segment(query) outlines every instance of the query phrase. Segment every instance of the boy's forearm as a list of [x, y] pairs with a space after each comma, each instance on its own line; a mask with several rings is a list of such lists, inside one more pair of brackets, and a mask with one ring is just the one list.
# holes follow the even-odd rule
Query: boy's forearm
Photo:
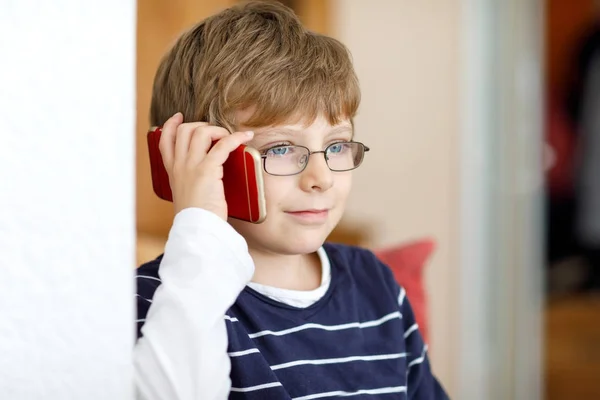
[[227, 336], [224, 315], [252, 276], [254, 269], [245, 241], [226, 223], [213, 214], [200, 209], [185, 209], [176, 216], [167, 244], [159, 272], [162, 284], [156, 291], [142, 331], [143, 336], [138, 342], [134, 351], [134, 362], [138, 397], [145, 399], [223, 399], [228, 397], [230, 388], [230, 362], [227, 353]]

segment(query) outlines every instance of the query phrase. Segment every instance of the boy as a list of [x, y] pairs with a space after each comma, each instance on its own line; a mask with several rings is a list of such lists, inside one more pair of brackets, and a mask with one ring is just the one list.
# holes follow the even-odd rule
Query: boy
[[[353, 169], [358, 168], [368, 148], [353, 139], [353, 120], [359, 104], [358, 83], [346, 48], [336, 40], [306, 31], [291, 10], [277, 3], [254, 2], [230, 8], [200, 23], [181, 37], [163, 59], [156, 75], [151, 108], [151, 125], [163, 125], [160, 149], [170, 178], [176, 214], [163, 257], [138, 268], [138, 340], [135, 351], [136, 383], [139, 396], [146, 399], [318, 399], [331, 397], [442, 399], [448, 398], [431, 373], [424, 345], [404, 290], [397, 286], [390, 271], [367, 250], [323, 243], [341, 218], [351, 185]], [[222, 164], [239, 144], [251, 145], [264, 155], [264, 178], [267, 218], [261, 225], [228, 218], [222, 183]]]

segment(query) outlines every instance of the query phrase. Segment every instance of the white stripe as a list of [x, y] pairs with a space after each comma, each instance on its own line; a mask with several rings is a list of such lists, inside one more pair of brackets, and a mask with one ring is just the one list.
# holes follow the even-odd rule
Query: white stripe
[[374, 389], [367, 389], [359, 390], [355, 392], [336, 391], [330, 392], [320, 393], [299, 397], [294, 398], [293, 400], [307, 400], [328, 397], [332, 397], [336, 396], [345, 397], [354, 396], [364, 394], [368, 394], [372, 395], [375, 394], [398, 393], [406, 392], [407, 390], [406, 386], [400, 386], [396, 387], [389, 387]]
[[138, 294], [135, 295], [138, 297], [139, 297], [144, 300], [150, 303], [152, 303], [152, 300], [148, 299], [145, 298]]
[[368, 356], [353, 356], [341, 358], [322, 359], [312, 360], [299, 360], [291, 362], [271, 366], [271, 370], [278, 370], [300, 365], [304, 365], [308, 364], [313, 365], [319, 365], [330, 364], [343, 363], [357, 361], [374, 361], [381, 360], [402, 358], [407, 356], [407, 353], [397, 353], [395, 354], [374, 355]]
[[418, 364], [422, 363], [425, 359], [425, 355], [427, 351], [428, 347], [427, 345], [424, 345], [421, 357], [418, 358], [412, 361], [408, 364], [408, 371], [410, 371], [410, 368], [415, 365]]
[[227, 315], [224, 316], [225, 319], [230, 321], [233, 322], [238, 322], [238, 319], [234, 317], [231, 317]]
[[418, 329], [418, 325], [419, 324], [415, 323], [406, 331], [404, 335], [404, 339], [407, 339], [412, 333]]
[[398, 299], [398, 302], [401, 307], [402, 305], [406, 295], [405, 289], [402, 286], [400, 292]]
[[231, 357], [238, 357], [243, 356], [249, 354], [256, 353], [260, 353], [260, 352], [257, 348], [253, 348], [247, 350], [235, 352], [230, 352], [227, 354]]
[[271, 382], [273, 383], [269, 383], [250, 387], [243, 388], [239, 388], [231, 387], [230, 391], [235, 392], [247, 392], [276, 387], [282, 386], [283, 385], [279, 382]]
[[161, 280], [155, 277], [148, 276], [142, 275], [137, 275], [136, 278], [144, 278], [159, 281], [157, 282], [161, 282]]
[[141, 322], [145, 322], [145, 319], [137, 319], [136, 322], [137, 323]]
[[338, 325], [325, 325], [310, 323], [280, 331], [273, 331], [267, 330], [248, 335], [251, 338], [255, 338], [267, 335], [282, 336], [287, 334], [309, 329], [320, 329], [328, 331], [335, 331], [353, 328], [357, 328], [361, 329], [371, 327], [378, 326], [390, 320], [403, 317], [399, 312], [393, 312], [377, 320], [364, 322], [356, 322]]

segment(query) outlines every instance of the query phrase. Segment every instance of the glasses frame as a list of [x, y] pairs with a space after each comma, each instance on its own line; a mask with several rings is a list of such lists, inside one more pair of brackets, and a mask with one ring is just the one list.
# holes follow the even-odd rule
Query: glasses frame
[[[287, 145], [275, 146], [269, 149], [270, 150], [276, 148], [291, 147], [304, 148], [308, 153], [307, 157], [307, 161], [304, 166], [301, 170], [295, 173], [291, 174], [275, 174], [268, 172], [266, 168], [266, 164], [267, 154], [260, 154], [263, 161], [263, 169], [267, 174], [275, 176], [292, 176], [297, 175], [303, 172], [306, 168], [309, 162], [311, 155], [316, 154], [322, 153], [324, 157], [327, 167], [333, 172], [345, 172], [353, 170], [357, 168], [362, 164], [364, 160], [364, 156], [366, 152], [370, 151], [370, 148], [361, 142], [353, 141], [348, 142], [341, 142], [333, 143], [327, 146], [324, 150], [318, 151], [311, 151], [308, 147], [300, 145]], [[341, 144], [339, 143], [347, 144], [351, 143], [360, 145], [363, 149], [363, 153], [362, 157], [360, 161], [357, 165], [352, 168], [341, 170], [332, 169], [329, 165], [327, 156], [327, 152], [330, 147]]]

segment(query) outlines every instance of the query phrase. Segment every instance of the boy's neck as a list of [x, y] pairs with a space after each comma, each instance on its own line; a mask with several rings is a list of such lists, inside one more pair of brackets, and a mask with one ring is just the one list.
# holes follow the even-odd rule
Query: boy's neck
[[249, 253], [253, 259], [255, 266], [255, 272], [251, 282], [282, 289], [304, 291], [313, 290], [319, 287], [321, 283], [322, 275], [321, 261], [317, 253], [313, 253], [304, 255], [284, 255], [262, 252], [258, 250], [249, 249]]

